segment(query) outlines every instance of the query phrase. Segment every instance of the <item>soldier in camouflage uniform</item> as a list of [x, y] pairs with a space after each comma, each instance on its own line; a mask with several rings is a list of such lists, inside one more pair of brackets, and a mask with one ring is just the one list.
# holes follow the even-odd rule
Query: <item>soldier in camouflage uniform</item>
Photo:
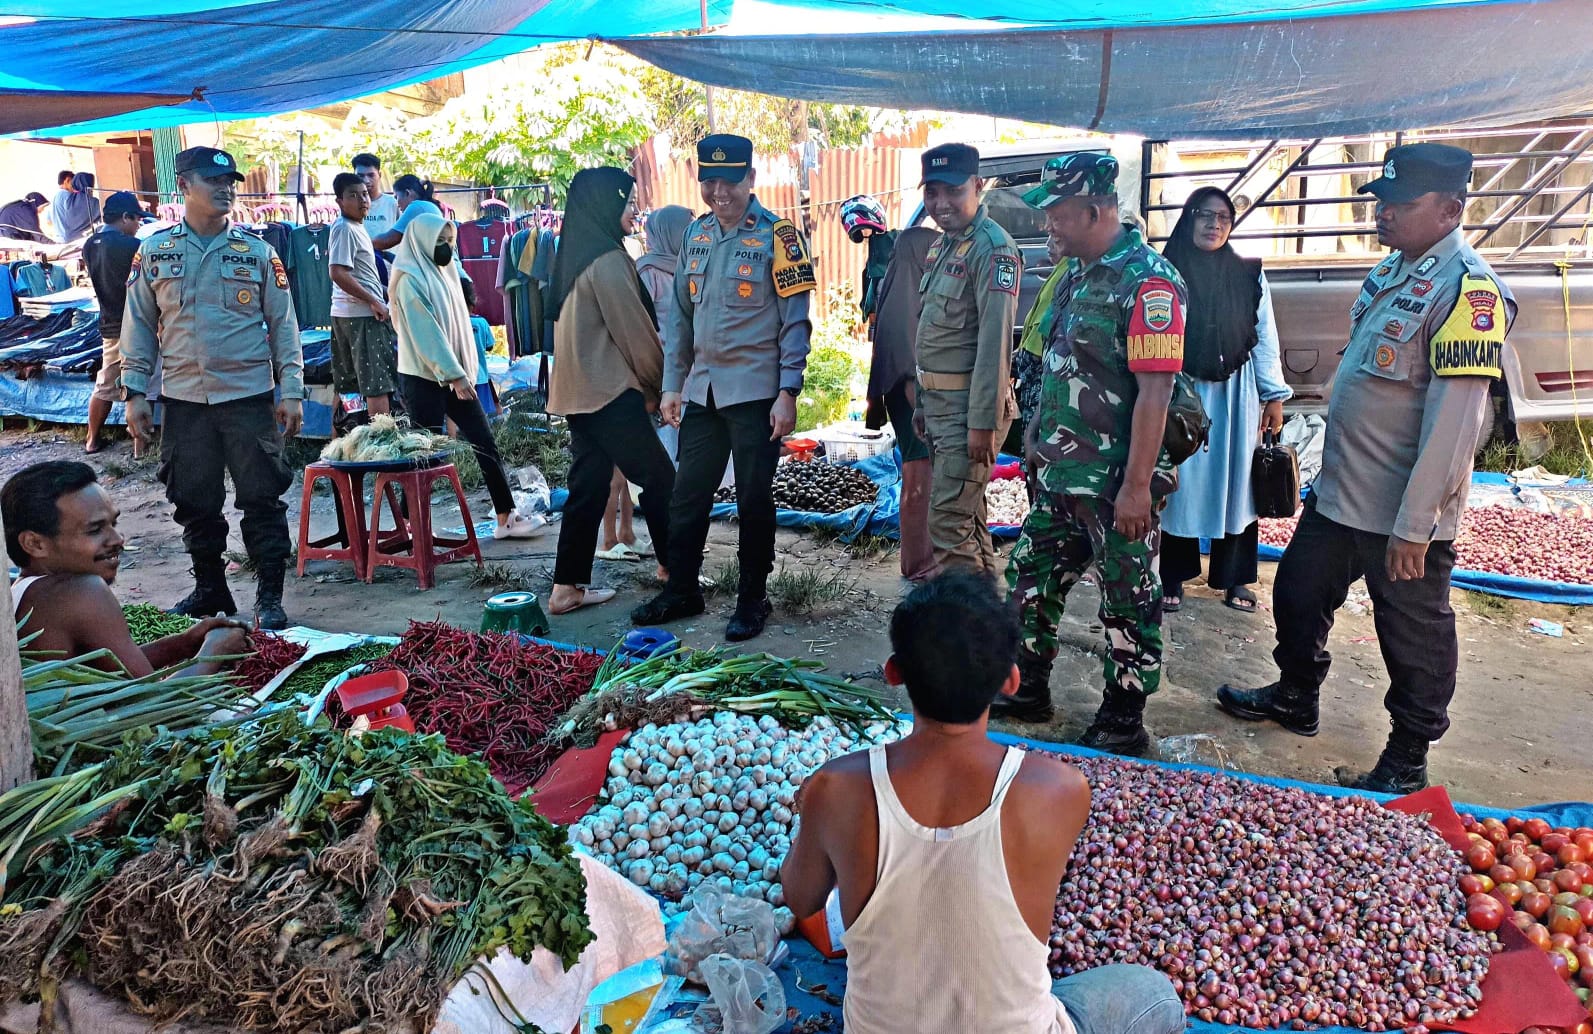
[[1138, 230], [1119, 221], [1115, 194], [1116, 160], [1105, 153], [1079, 152], [1050, 160], [1040, 185], [1024, 196], [1028, 203], [1046, 211], [1049, 230], [1070, 258], [1056, 289], [1051, 332], [1045, 348], [1040, 406], [1024, 437], [1035, 500], [1007, 570], [1007, 580], [1020, 604], [1024, 631], [1019, 663], [1022, 679], [1018, 693], [992, 712], [1031, 721], [1051, 718], [1049, 675], [1058, 647], [1056, 628], [1068, 593], [1093, 561], [1101, 577], [1101, 619], [1108, 641], [1103, 702], [1082, 744], [1122, 754], [1141, 755], [1150, 743], [1142, 720], [1145, 698], [1159, 687], [1162, 649], [1157, 512], [1177, 477], [1161, 445], [1174, 375], [1181, 369], [1186, 290], [1174, 267], [1146, 245]]

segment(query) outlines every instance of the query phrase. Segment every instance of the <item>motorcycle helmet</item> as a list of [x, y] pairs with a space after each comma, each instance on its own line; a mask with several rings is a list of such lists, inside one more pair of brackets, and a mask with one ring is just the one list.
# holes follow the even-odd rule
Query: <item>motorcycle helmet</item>
[[887, 230], [885, 213], [881, 204], [871, 196], [859, 195], [848, 199], [841, 204], [840, 217], [850, 239], [855, 243], [860, 243], [865, 240], [864, 231], [870, 231], [874, 234], [884, 234]]

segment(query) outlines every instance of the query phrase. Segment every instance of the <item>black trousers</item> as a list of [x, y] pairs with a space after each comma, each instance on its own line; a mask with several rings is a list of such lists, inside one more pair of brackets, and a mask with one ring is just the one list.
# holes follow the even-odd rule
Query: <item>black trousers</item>
[[1455, 692], [1458, 649], [1455, 618], [1449, 602], [1450, 579], [1456, 556], [1452, 541], [1434, 541], [1428, 548], [1422, 580], [1391, 582], [1386, 573], [1387, 536], [1351, 529], [1318, 513], [1313, 495], [1306, 503], [1294, 535], [1278, 568], [1273, 600], [1278, 642], [1273, 655], [1285, 683], [1319, 688], [1328, 674], [1331, 657], [1326, 647], [1336, 610], [1345, 602], [1351, 583], [1364, 576], [1372, 600], [1378, 642], [1391, 682], [1384, 703], [1395, 723], [1410, 733], [1436, 742], [1449, 727], [1447, 708]]
[[569, 496], [563, 511], [554, 576], [555, 585], [584, 585], [590, 580], [600, 523], [608, 501], [612, 470], [617, 466], [627, 479], [642, 488], [640, 503], [658, 557], [669, 558], [670, 530], [669, 506], [677, 474], [646, 409], [642, 393], [631, 388], [596, 412], [570, 415], [566, 418], [571, 432], [571, 466], [568, 478]]
[[514, 509], [513, 495], [486, 416], [479, 399], [473, 392], [469, 400], [456, 397], [451, 387], [408, 374], [399, 374], [399, 380], [405, 406], [414, 425], [443, 433], [446, 419], [452, 419], [461, 436], [473, 447], [496, 513], [507, 513]]
[[[1208, 586], [1218, 591], [1256, 583], [1258, 575], [1258, 522], [1252, 522], [1242, 533], [1212, 539], [1207, 578]], [[1164, 530], [1161, 541], [1160, 572], [1164, 586], [1176, 586], [1199, 577], [1201, 569], [1200, 539], [1169, 535]]]
[[242, 513], [241, 529], [246, 551], [258, 567], [285, 564], [292, 550], [286, 518], [287, 506], [282, 497], [292, 484], [293, 475], [286, 462], [272, 394], [268, 393], [222, 403], [211, 404], [165, 399], [158, 475], [175, 510], [175, 520], [183, 529], [184, 546], [195, 559], [218, 560], [226, 549], [229, 525], [222, 512], [225, 501], [225, 473], [232, 476], [235, 504]]
[[722, 478], [727, 460], [733, 458], [739, 522], [739, 559], [742, 595], [762, 597], [774, 561], [775, 517], [772, 483], [781, 448], [779, 441], [771, 441], [769, 417], [773, 399], [716, 407], [710, 390], [707, 406], [687, 402], [680, 427], [679, 463], [670, 510], [669, 582], [671, 590], [685, 594], [700, 592], [698, 582], [713, 496]]

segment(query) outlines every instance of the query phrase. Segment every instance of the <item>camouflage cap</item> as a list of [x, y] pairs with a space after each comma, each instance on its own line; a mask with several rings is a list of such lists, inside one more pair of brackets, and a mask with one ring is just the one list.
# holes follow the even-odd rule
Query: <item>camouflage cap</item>
[[1049, 159], [1042, 170], [1040, 184], [1024, 194], [1023, 199], [1031, 207], [1042, 209], [1071, 196], [1115, 196], [1118, 163], [1110, 153], [1095, 151], [1081, 151], [1060, 155]]

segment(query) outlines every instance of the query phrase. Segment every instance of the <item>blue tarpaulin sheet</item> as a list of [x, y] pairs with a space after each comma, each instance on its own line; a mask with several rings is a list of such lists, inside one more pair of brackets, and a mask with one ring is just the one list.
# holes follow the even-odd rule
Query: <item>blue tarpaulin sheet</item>
[[[826, 960], [802, 938], [789, 938], [786, 943], [791, 950], [791, 958], [776, 970], [782, 981], [788, 1006], [793, 1007], [803, 1016], [826, 1015], [841, 1019], [841, 1008], [803, 988], [823, 986], [823, 994], [840, 1000], [845, 994], [846, 960]], [[1478, 818], [1541, 817], [1554, 826], [1593, 826], [1593, 803], [1566, 802], [1539, 805], [1507, 811], [1487, 807], [1457, 804], [1457, 811], [1471, 813]], [[1197, 765], [1145, 762], [1160, 767], [1222, 773], [1236, 778], [1268, 785], [1297, 788], [1333, 797], [1366, 796], [1385, 801], [1390, 797], [1341, 788]], [[1060, 744], [1000, 734], [990, 734], [998, 742], [1077, 756], [1103, 756], [1098, 752], [1072, 744]], [[1230, 1034], [1251, 1029], [1191, 1019], [1189, 1029], [1197, 1034]], [[1357, 1029], [1336, 1027], [1313, 1028], [1323, 1034], [1362, 1034]]]
[[[783, 527], [830, 530], [838, 535], [842, 541], [850, 541], [863, 532], [874, 530], [876, 516], [884, 506], [894, 513], [899, 509], [900, 479], [900, 465], [895, 453], [885, 453], [851, 464], [875, 482], [879, 489], [874, 501], [829, 514], [781, 509], [776, 509], [776, 524]], [[715, 503], [710, 512], [711, 519], [735, 518], [737, 511], [736, 503]]]
[[[0, 371], [0, 416], [20, 416], [51, 423], [70, 424], [85, 424], [95, 381], [94, 374], [64, 374], [47, 371], [24, 380], [7, 371]], [[303, 436], [315, 438], [330, 438], [332, 431], [332, 409], [310, 398], [303, 402]], [[115, 427], [125, 425], [124, 406], [119, 402], [114, 404], [108, 422]], [[156, 408], [156, 420], [160, 418], [160, 409]]]

